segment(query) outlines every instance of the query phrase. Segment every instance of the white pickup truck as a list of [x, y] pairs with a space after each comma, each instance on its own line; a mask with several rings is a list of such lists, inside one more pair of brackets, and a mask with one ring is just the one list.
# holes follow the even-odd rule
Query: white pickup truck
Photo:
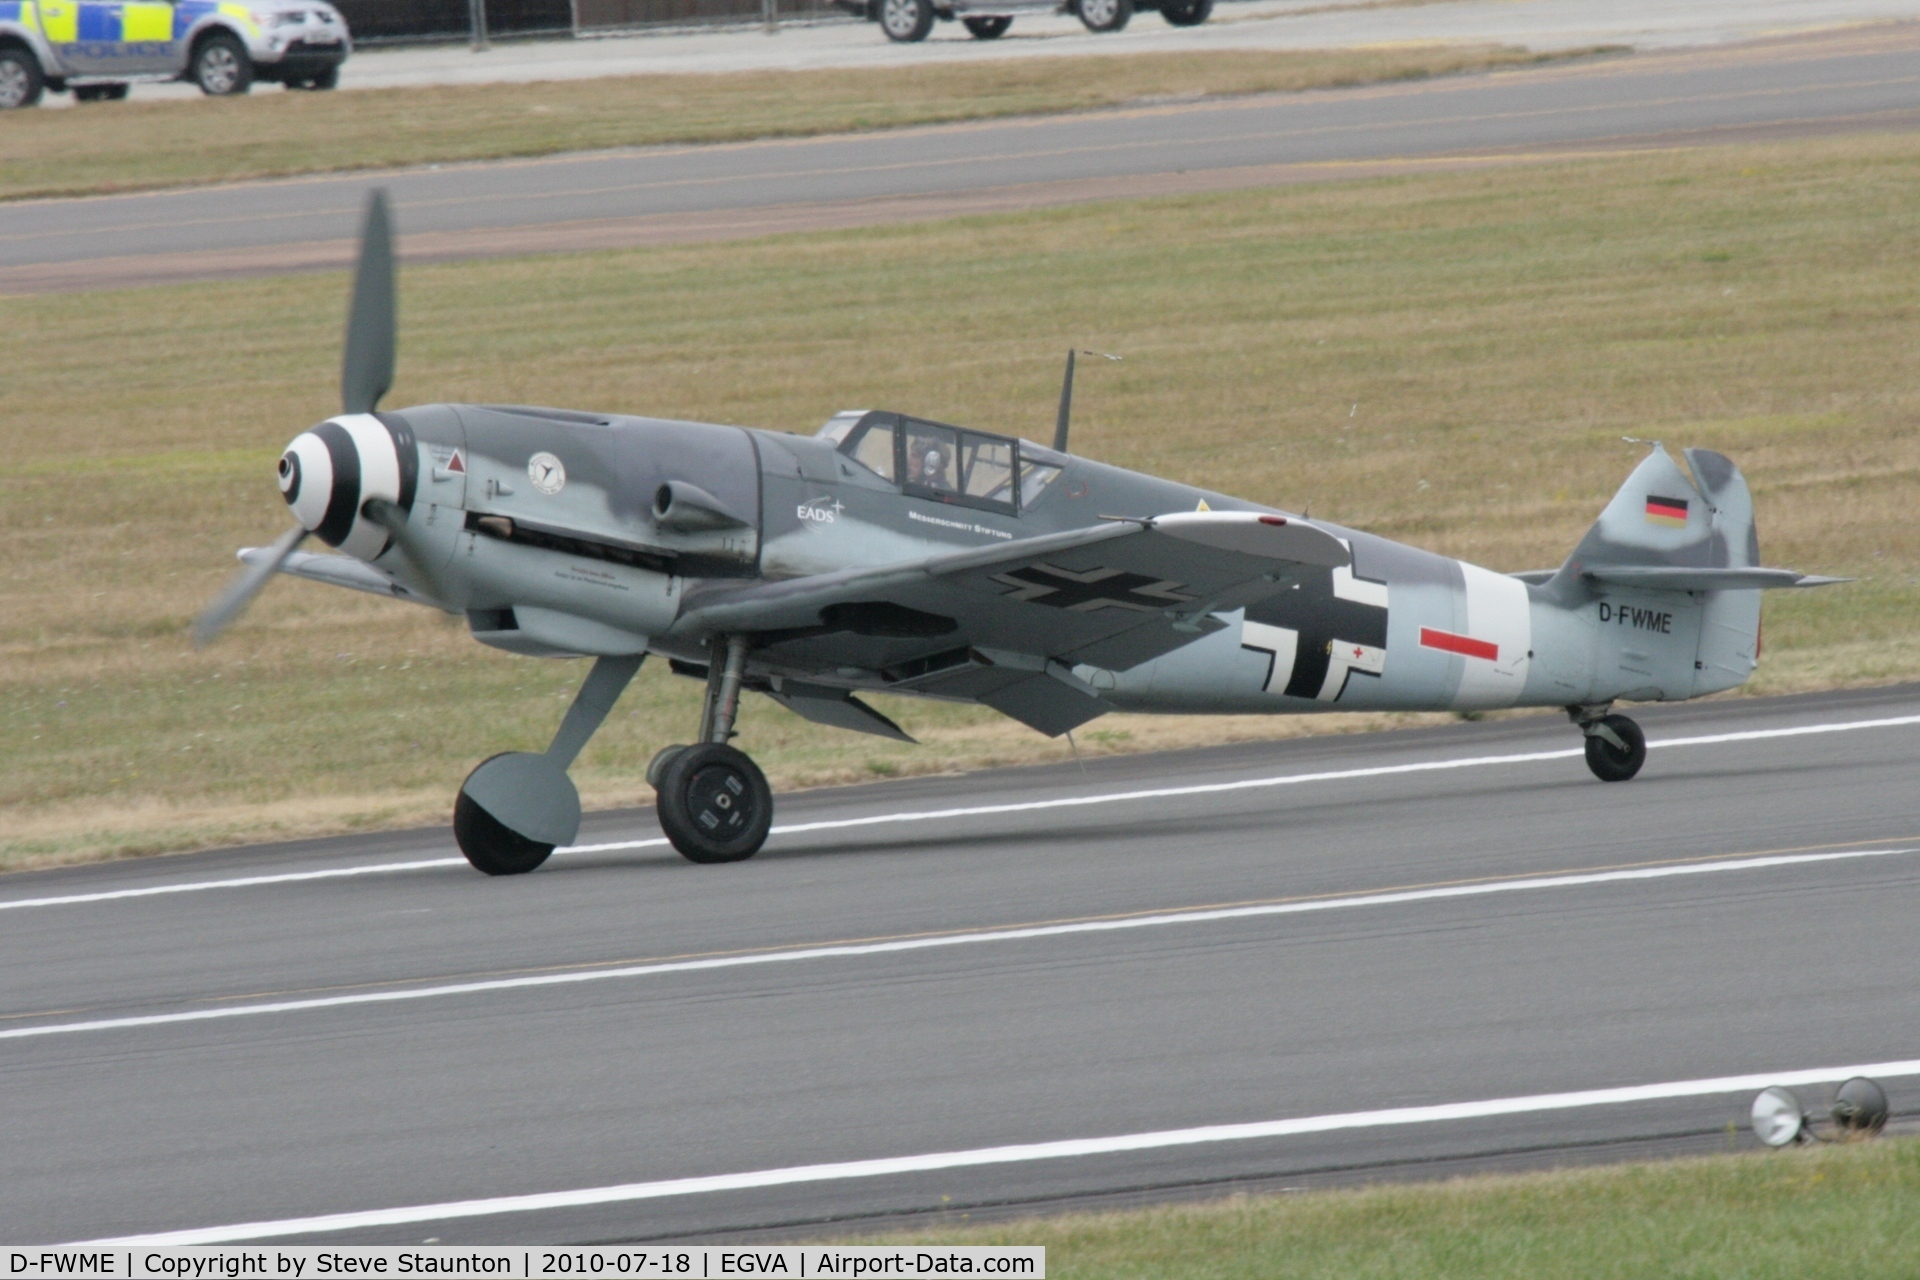
[[31, 106], [47, 91], [71, 90], [81, 102], [122, 98], [135, 81], [188, 80], [216, 97], [245, 92], [254, 81], [276, 81], [292, 88], [331, 89], [352, 46], [342, 15], [324, 0], [0, 0], [0, 109]]
[[976, 40], [995, 40], [1008, 31], [1017, 10], [1052, 7], [1059, 12], [1076, 16], [1092, 33], [1120, 32], [1138, 10], [1157, 10], [1173, 26], [1198, 26], [1209, 18], [1215, 0], [1036, 0], [912, 0], [829, 0], [836, 7], [865, 20], [877, 22], [888, 39], [897, 42], [915, 42], [925, 39], [937, 21], [959, 20]]

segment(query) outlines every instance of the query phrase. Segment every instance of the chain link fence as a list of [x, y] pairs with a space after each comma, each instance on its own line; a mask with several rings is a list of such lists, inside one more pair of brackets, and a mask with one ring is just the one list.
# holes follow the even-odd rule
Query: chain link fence
[[[484, 0], [483, 36], [582, 35], [669, 25], [736, 24], [766, 20], [763, 0]], [[473, 0], [332, 0], [346, 19], [357, 45], [471, 39], [476, 32]], [[840, 12], [827, 0], [777, 0], [777, 19], [814, 20]]]

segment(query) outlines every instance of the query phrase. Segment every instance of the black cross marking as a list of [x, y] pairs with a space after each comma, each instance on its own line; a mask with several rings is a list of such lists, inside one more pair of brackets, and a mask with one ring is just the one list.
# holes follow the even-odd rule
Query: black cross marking
[[1014, 589], [1009, 594], [1012, 599], [1080, 612], [1093, 612], [1110, 607], [1142, 612], [1157, 612], [1171, 605], [1194, 602], [1195, 597], [1179, 590], [1182, 584], [1110, 568], [1097, 568], [1081, 572], [1040, 563], [993, 575], [991, 580]]
[[1334, 645], [1360, 645], [1383, 650], [1387, 644], [1388, 609], [1334, 596], [1332, 570], [1325, 570], [1302, 578], [1297, 586], [1248, 607], [1247, 620], [1292, 630], [1298, 633], [1294, 662], [1284, 690], [1287, 696], [1309, 699], [1317, 698], [1326, 680]]

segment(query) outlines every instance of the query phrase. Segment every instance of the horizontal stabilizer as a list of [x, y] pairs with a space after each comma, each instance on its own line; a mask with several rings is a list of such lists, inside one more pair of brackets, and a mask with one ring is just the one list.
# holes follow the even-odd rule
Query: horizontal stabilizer
[[1791, 570], [1754, 567], [1700, 568], [1667, 566], [1603, 566], [1584, 569], [1582, 576], [1598, 582], [1657, 590], [1697, 591], [1774, 589], [1815, 587], [1846, 582], [1852, 579], [1803, 574]]
[[[278, 567], [281, 573], [389, 597], [414, 598], [414, 593], [358, 560], [342, 555], [294, 552]], [[271, 548], [245, 548], [238, 553], [238, 559], [250, 565], [259, 564], [273, 554]]]
[[767, 690], [769, 695], [796, 714], [816, 723], [911, 743], [916, 741], [889, 718], [845, 690], [787, 680], [781, 682], [781, 688]]

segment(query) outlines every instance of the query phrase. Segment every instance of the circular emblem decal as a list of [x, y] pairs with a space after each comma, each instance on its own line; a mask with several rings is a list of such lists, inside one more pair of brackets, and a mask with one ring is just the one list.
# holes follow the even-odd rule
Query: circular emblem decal
[[557, 494], [566, 484], [565, 467], [555, 455], [545, 451], [534, 454], [529, 460], [528, 467], [529, 478], [536, 489], [547, 495]]

